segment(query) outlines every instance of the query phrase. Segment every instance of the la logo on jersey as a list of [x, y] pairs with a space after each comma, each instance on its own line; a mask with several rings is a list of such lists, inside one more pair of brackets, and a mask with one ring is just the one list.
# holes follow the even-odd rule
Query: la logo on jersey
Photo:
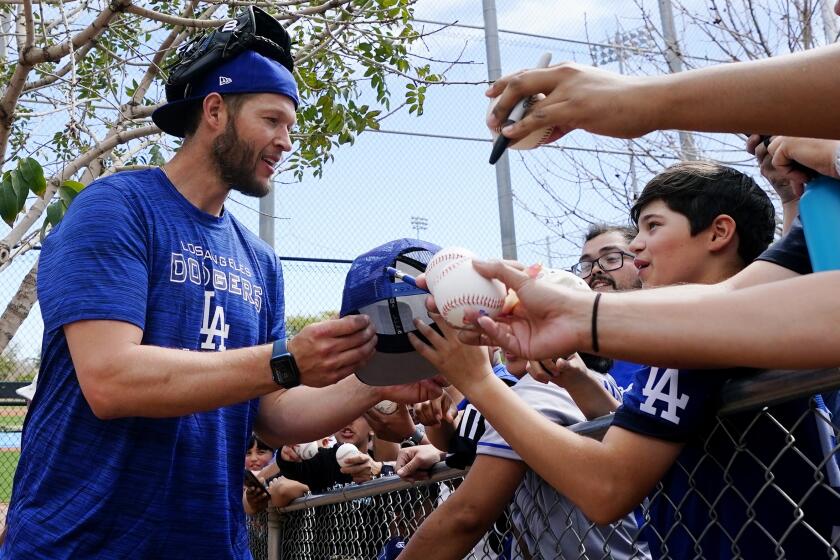
[[[199, 333], [206, 337], [201, 345], [201, 349], [223, 351], [226, 349], [225, 342], [229, 334], [229, 326], [225, 321], [225, 314], [223, 306], [212, 306], [212, 299], [215, 295], [215, 291], [205, 291], [203, 319], [203, 323]], [[219, 336], [219, 342], [217, 347], [214, 339]], [[214, 308], [211, 321], [211, 307], [215, 307]]]
[[[678, 387], [679, 370], [673, 369], [651, 368], [646, 384], [641, 393], [647, 398], [640, 406], [640, 410], [654, 416], [659, 415], [664, 419], [679, 425], [680, 420], [677, 409], [685, 409], [689, 401], [689, 395], [685, 394], [680, 395]], [[666, 406], [660, 410], [654, 406], [656, 401], [663, 401]]]

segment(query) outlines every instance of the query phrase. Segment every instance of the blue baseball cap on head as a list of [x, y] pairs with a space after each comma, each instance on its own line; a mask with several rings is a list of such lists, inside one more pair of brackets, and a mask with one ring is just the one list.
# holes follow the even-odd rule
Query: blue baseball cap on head
[[408, 383], [436, 376], [437, 372], [432, 365], [415, 351], [406, 334], [412, 332], [422, 339], [414, 324], [415, 317], [436, 328], [425, 307], [425, 301], [428, 293], [388, 274], [384, 268], [393, 267], [400, 271], [413, 276], [423, 273], [430, 259], [441, 248], [434, 244], [414, 239], [399, 239], [380, 246], [356, 258], [346, 276], [340, 315], [363, 314], [369, 316], [377, 334], [376, 353], [368, 363], [355, 373], [365, 384], [378, 386]]
[[252, 50], [246, 50], [240, 54], [212, 69], [194, 83], [190, 83], [183, 98], [170, 102], [154, 111], [151, 119], [166, 133], [180, 137], [185, 135], [186, 120], [190, 114], [186, 109], [192, 104], [203, 99], [211, 93], [227, 94], [272, 93], [283, 95], [291, 99], [297, 109], [299, 102], [297, 85], [294, 77], [290, 71], [280, 63]]

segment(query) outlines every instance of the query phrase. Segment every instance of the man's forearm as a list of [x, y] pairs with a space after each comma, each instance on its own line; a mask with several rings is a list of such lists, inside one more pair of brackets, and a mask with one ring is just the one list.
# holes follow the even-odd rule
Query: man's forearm
[[264, 441], [276, 447], [285, 444], [292, 444], [311, 441], [324, 437], [337, 431], [359, 417], [382, 399], [377, 389], [361, 382], [354, 374], [333, 385], [321, 388], [315, 388], [300, 386], [284, 392], [277, 392], [267, 395], [261, 399], [259, 414], [256, 429]]
[[722, 367], [741, 366], [796, 369], [834, 367], [840, 363], [840, 272], [824, 272], [731, 291], [723, 290], [670, 291], [658, 290], [636, 294], [608, 294], [601, 299], [598, 315], [598, 329], [601, 354], [617, 358], [664, 367]]
[[[131, 416], [156, 417], [171, 417], [209, 410], [245, 401], [276, 390], [269, 367], [270, 349], [269, 345], [218, 352], [199, 353], [139, 344], [139, 329], [126, 323], [104, 322], [97, 324], [80, 322], [65, 327], [78, 380], [84, 395], [94, 413], [103, 420]], [[114, 332], [132, 332], [138, 343], [123, 342], [130, 336], [119, 337], [107, 353], [96, 345], [107, 344], [109, 334]]]
[[685, 72], [652, 78], [651, 85], [655, 95], [649, 97], [649, 102], [659, 104], [657, 128], [724, 132], [772, 134], [826, 138], [836, 138], [840, 125], [840, 114], [835, 110], [833, 92], [840, 91], [840, 75], [829, 70], [840, 65], [840, 45], [833, 45], [792, 54], [743, 63], [723, 64]]

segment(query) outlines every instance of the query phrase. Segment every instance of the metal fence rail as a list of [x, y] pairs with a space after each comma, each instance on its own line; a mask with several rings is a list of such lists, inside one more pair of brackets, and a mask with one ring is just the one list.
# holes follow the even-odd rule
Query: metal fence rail
[[[686, 492], [679, 497], [666, 493], [661, 481], [642, 506], [638, 516], [640, 528], [621, 526], [595, 526], [534, 473], [529, 471], [504, 515], [466, 557], [473, 559], [626, 558], [755, 558], [756, 543], [772, 552], [761, 558], [839, 558], [840, 481], [826, 475], [828, 459], [838, 454], [838, 427], [815, 404], [814, 393], [828, 395], [840, 386], [840, 369], [813, 371], [771, 371], [731, 381], [721, 390], [719, 411], [704, 443], [700, 461], [678, 466], [668, 475], [683, 479]], [[456, 490], [466, 473], [440, 464], [433, 469], [431, 480], [412, 484], [391, 476], [356, 485], [348, 485], [323, 494], [304, 496], [283, 509], [269, 509], [267, 551], [269, 559], [348, 559], [393, 558], [398, 544], [410, 538], [427, 516]], [[835, 438], [823, 461], [817, 461], [802, 450], [802, 428], [811, 421]], [[609, 416], [571, 426], [572, 431], [600, 439], [612, 420]], [[681, 521], [691, 508], [701, 507], [708, 520], [702, 530], [696, 532]], [[655, 503], [670, 509], [674, 519], [666, 529], [649, 515]], [[752, 442], [751, 435], [759, 425], [771, 425], [778, 435], [777, 441]], [[731, 482], [746, 461], [760, 475], [748, 485]], [[756, 509], [770, 503], [778, 510], [773, 523], [760, 522]], [[804, 397], [811, 405], [794, 415], [787, 414], [785, 404]], [[709, 553], [707, 540], [725, 543], [725, 550]], [[722, 480], [716, 494], [708, 494], [709, 477]], [[632, 552], [613, 546], [616, 540], [632, 541]], [[790, 543], [801, 542], [804, 534], [810, 550], [791, 549]], [[816, 502], [831, 506], [814, 517], [813, 510]], [[791, 468], [799, 484], [790, 485]], [[733, 500], [741, 506], [731, 512]]]

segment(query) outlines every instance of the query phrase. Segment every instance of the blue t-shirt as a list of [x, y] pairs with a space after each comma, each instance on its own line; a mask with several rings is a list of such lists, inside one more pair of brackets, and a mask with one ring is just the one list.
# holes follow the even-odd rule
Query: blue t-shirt
[[799, 399], [760, 410], [715, 417], [721, 386], [728, 377], [744, 374], [746, 370], [698, 371], [657, 368], [647, 368], [637, 374], [631, 390], [624, 393], [623, 404], [615, 414], [613, 425], [648, 436], [686, 444], [676, 462], [662, 479], [663, 489], [649, 495], [649, 524], [644, 531], [654, 558], [776, 558], [775, 545], [779, 542], [789, 558], [827, 558], [827, 548], [803, 524], [808, 524], [828, 542], [832, 542], [832, 528], [840, 524], [840, 501], [827, 484], [838, 484], [836, 457], [826, 455], [826, 418], [815, 399]]
[[620, 360], [614, 360], [612, 368], [609, 371], [609, 373], [621, 389], [628, 389], [632, 383], [637, 373], [641, 370], [646, 370], [646, 367], [641, 365]]
[[132, 417], [104, 421], [95, 416], [81, 392], [62, 326], [81, 320], [108, 320], [132, 323], [143, 330], [142, 344], [189, 351], [218, 351], [256, 345], [284, 336], [283, 275], [273, 251], [225, 211], [220, 218], [202, 212], [186, 200], [159, 169], [117, 174], [89, 185], [74, 201], [63, 220], [45, 240], [40, 261], [38, 292], [44, 327], [39, 386], [23, 429], [22, 450], [8, 515], [9, 532], [0, 556], [12, 558], [208, 558], [250, 558], [242, 504], [243, 459], [258, 407], [258, 400], [180, 417], [159, 419]]

